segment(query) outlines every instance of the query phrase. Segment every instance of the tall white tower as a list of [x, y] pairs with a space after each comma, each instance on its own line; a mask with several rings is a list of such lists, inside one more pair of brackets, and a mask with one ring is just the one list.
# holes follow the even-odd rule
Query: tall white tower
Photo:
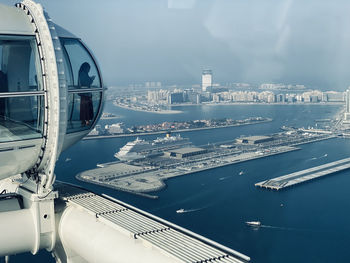
[[349, 113], [350, 113], [350, 89], [349, 87], [346, 91], [346, 112]]
[[344, 122], [349, 122], [350, 120], [350, 87], [346, 90], [345, 95], [345, 97], [346, 107], [344, 115]]
[[212, 70], [203, 70], [202, 75], [202, 91], [208, 91], [206, 90], [212, 86]]

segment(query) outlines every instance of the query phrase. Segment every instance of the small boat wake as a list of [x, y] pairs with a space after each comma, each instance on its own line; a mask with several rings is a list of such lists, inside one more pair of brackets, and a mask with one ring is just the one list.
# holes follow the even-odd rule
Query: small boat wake
[[181, 209], [176, 210], [176, 213], [180, 214], [185, 213], [187, 213], [199, 211], [205, 208], [190, 209], [185, 209], [181, 208]]
[[67, 157], [65, 160], [65, 162], [68, 162], [72, 160], [72, 159]]
[[282, 227], [276, 226], [264, 225], [260, 225], [261, 228], [267, 228], [271, 229], [284, 230], [291, 231], [300, 230], [295, 228]]
[[[223, 176], [225, 177], [220, 177], [219, 180], [222, 181], [230, 178], [233, 176]], [[245, 174], [245, 173], [242, 169], [238, 174], [239, 176], [240, 174], [240, 176]]]
[[325, 154], [319, 157], [315, 157], [305, 160], [307, 161], [311, 161], [320, 159], [325, 158], [329, 155], [327, 154]]
[[248, 221], [245, 223], [249, 226], [257, 228], [261, 226], [261, 222], [259, 221]]
[[306, 229], [291, 228], [287, 227], [275, 226], [261, 224], [261, 222], [257, 221], [253, 221], [251, 222], [247, 222], [245, 223], [249, 226], [254, 230], [257, 230], [261, 228], [270, 229], [280, 230], [287, 231], [302, 231]]

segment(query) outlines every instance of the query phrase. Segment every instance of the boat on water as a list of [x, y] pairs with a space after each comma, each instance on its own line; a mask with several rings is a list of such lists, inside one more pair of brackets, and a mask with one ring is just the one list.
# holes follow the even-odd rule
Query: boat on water
[[186, 211], [184, 209], [180, 209], [175, 212], [177, 213], [184, 213]]
[[175, 136], [171, 136], [168, 132], [165, 137], [158, 138], [152, 141], [148, 141], [138, 138], [133, 141], [129, 142], [120, 149], [114, 156], [122, 161], [129, 161], [138, 159], [142, 159], [151, 156], [155, 156], [161, 154], [165, 151], [171, 149], [178, 148], [191, 145], [191, 143], [188, 138], [184, 138], [179, 135]]
[[244, 171], [240, 171], [239, 174], [239, 175], [243, 175], [244, 173]]
[[261, 226], [261, 222], [259, 221], [248, 221], [245, 223], [249, 226], [257, 227]]

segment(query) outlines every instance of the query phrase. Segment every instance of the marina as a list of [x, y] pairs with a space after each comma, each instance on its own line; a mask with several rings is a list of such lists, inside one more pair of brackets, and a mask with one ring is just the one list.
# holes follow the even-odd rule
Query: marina
[[299, 184], [312, 180], [342, 171], [350, 168], [350, 158], [346, 158], [344, 159], [322, 165], [303, 170], [279, 177], [260, 182], [255, 184], [255, 186], [263, 188], [275, 190], [279, 190], [293, 186]]

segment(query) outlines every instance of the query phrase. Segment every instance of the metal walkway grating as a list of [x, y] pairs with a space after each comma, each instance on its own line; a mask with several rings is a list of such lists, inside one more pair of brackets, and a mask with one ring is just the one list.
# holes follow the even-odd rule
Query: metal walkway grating
[[166, 221], [160, 222], [154, 218], [148, 217], [146, 211], [144, 214], [124, 205], [95, 194], [88, 192], [80, 192], [70, 195], [66, 193], [62, 198], [71, 205], [78, 206], [93, 214], [98, 218], [109, 221], [118, 227], [126, 230], [136, 239], [141, 239], [166, 252], [184, 262], [202, 263], [207, 262], [219, 262], [242, 263], [250, 261], [249, 257], [225, 247], [218, 248], [213, 241], [192, 236], [181, 228], [177, 229], [174, 225]]

